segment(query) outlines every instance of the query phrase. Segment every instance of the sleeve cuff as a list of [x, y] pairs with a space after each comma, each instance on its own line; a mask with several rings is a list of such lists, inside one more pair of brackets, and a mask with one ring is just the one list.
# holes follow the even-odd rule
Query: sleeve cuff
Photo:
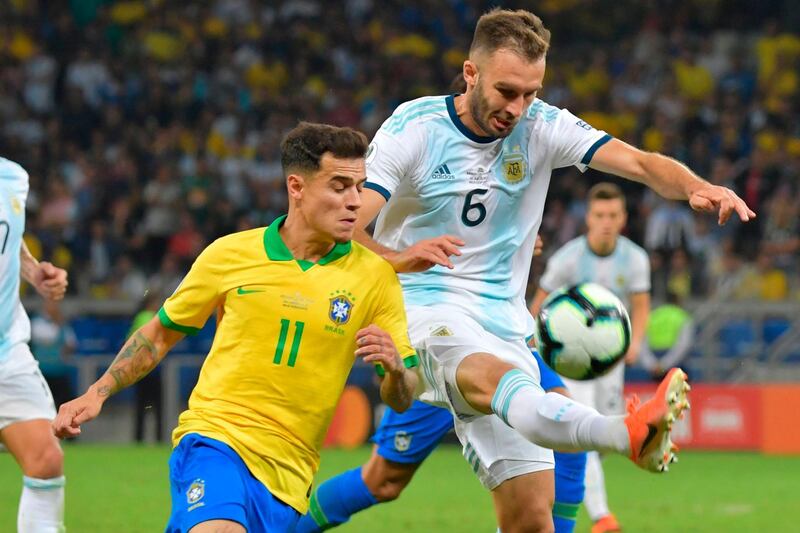
[[172, 321], [168, 315], [163, 307], [161, 307], [158, 312], [158, 316], [161, 323], [164, 327], [177, 331], [186, 335], [196, 335], [200, 330], [200, 328], [185, 326], [178, 324]]
[[385, 188], [380, 185], [376, 184], [376, 183], [368, 181], [364, 183], [364, 187], [375, 191], [382, 195], [388, 202], [391, 197], [391, 193]]
[[598, 149], [608, 142], [614, 138], [610, 135], [606, 134], [594, 143], [587, 151], [581, 160], [581, 164], [585, 165], [589, 165], [594, 155]]
[[[414, 353], [403, 358], [404, 367], [408, 369], [413, 368], [419, 366], [419, 359], [417, 354]], [[385, 371], [382, 365], [376, 363], [375, 368], [376, 374], [380, 377], [384, 377]]]

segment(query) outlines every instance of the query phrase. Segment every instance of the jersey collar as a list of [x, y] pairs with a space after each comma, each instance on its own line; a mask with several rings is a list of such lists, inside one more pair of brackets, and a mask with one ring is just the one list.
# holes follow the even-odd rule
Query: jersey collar
[[[295, 259], [280, 235], [279, 229], [285, 221], [287, 215], [282, 215], [276, 219], [265, 229], [263, 238], [265, 251], [269, 259], [273, 261], [291, 261]], [[337, 243], [326, 255], [319, 259], [316, 263], [300, 259], [296, 260], [303, 271], [306, 271], [316, 264], [323, 265], [330, 263], [348, 254], [351, 250], [351, 241], [344, 243]]]
[[471, 131], [461, 120], [458, 115], [455, 108], [454, 99], [457, 94], [456, 94], [446, 96], [446, 104], [448, 113], [451, 120], [458, 130], [465, 136], [472, 141], [485, 144], [493, 142], [497, 140], [497, 137], [487, 136], [480, 136]]

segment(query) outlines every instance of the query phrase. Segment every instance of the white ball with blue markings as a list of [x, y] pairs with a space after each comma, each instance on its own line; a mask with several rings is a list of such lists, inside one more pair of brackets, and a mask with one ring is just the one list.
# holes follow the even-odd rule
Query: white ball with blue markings
[[630, 345], [631, 328], [628, 313], [619, 298], [606, 288], [594, 283], [584, 283], [563, 288], [553, 292], [545, 299], [537, 316], [535, 335], [538, 350], [546, 363], [559, 374], [565, 377], [578, 380], [590, 380], [605, 374], [623, 358]]

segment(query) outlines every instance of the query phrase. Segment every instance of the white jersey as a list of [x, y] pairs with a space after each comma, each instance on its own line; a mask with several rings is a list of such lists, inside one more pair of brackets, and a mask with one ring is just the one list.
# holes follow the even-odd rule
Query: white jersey
[[548, 292], [552, 292], [564, 286], [587, 282], [594, 282], [607, 288], [616, 294], [629, 309], [631, 294], [649, 292], [651, 283], [649, 258], [645, 250], [624, 236], [620, 236], [613, 251], [605, 256], [596, 255], [588, 245], [587, 238], [583, 235], [568, 242], [553, 254], [539, 283], [540, 288]]
[[374, 138], [367, 155], [367, 187], [380, 192], [388, 201], [376, 221], [375, 238], [381, 245], [400, 250], [422, 240], [446, 234], [454, 235], [465, 241], [461, 256], [451, 257], [455, 270], [437, 266], [425, 272], [399, 275], [407, 305], [451, 305], [466, 312], [491, 333], [505, 339], [521, 339], [533, 330], [533, 322], [525, 302], [525, 291], [536, 236], [542, 216], [552, 169], [574, 165], [583, 172], [597, 149], [612, 137], [585, 123], [569, 112], [535, 100], [509, 137], [501, 139], [478, 136], [466, 128], [456, 114], [453, 96], [434, 96], [403, 103], [384, 123]]
[[19, 165], [7, 159], [0, 157], [0, 365], [7, 359], [14, 345], [28, 342], [30, 338], [30, 323], [28, 317], [21, 304], [19, 296], [20, 284], [20, 252], [25, 223], [25, 205], [27, 198], [29, 185], [27, 172]]

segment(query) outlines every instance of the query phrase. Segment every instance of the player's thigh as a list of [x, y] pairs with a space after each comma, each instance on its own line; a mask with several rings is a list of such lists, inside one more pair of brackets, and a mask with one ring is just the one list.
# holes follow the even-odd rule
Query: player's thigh
[[616, 365], [606, 374], [594, 380], [596, 389], [595, 391], [596, 405], [597, 410], [602, 414], [607, 415], [618, 415], [624, 413], [624, 376], [625, 366], [622, 361]]
[[552, 511], [554, 499], [554, 479], [553, 470], [544, 470], [521, 475], [505, 481], [492, 491], [493, 500], [500, 530], [504, 533], [527, 532], [553, 532]]
[[47, 479], [63, 475], [63, 454], [59, 442], [53, 434], [50, 420], [42, 419], [11, 423], [0, 431], [0, 439], [18, 463], [26, 476], [42, 479]]
[[209, 520], [196, 525], [189, 530], [189, 533], [246, 533], [247, 531], [245, 527], [236, 522], [225, 520]]

